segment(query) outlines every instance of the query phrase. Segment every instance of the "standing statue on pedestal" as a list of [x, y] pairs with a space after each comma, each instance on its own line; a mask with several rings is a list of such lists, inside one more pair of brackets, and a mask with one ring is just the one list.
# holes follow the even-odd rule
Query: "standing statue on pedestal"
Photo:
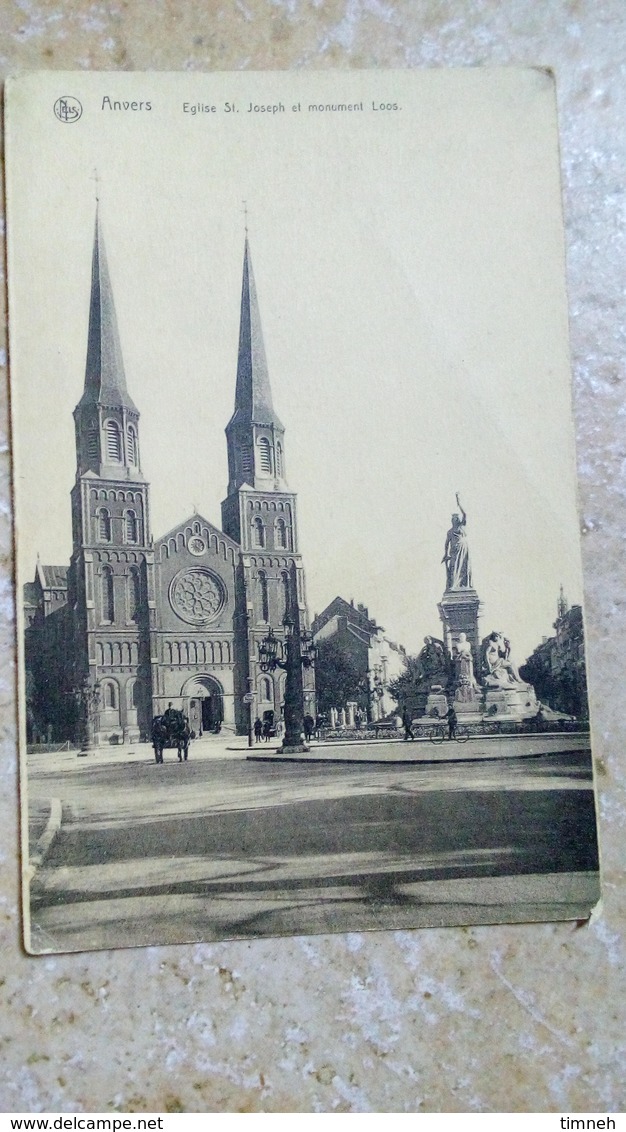
[[472, 589], [471, 565], [466, 530], [467, 516], [461, 505], [458, 492], [456, 494], [456, 499], [460, 514], [454, 513], [452, 517], [452, 526], [447, 533], [442, 563], [446, 564], [446, 590]]
[[471, 645], [465, 633], [461, 631], [454, 649], [455, 674], [458, 687], [465, 686], [474, 689], [476, 686]]

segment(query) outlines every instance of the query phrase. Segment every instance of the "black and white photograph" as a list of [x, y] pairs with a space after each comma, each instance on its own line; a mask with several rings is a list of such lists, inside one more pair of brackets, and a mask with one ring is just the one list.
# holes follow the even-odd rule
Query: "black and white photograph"
[[554, 77], [543, 68], [463, 71], [193, 74], [43, 73], [14, 79], [7, 91], [8, 268], [18, 603], [24, 946], [35, 954], [221, 939], [589, 918], [600, 897], [573, 437]]

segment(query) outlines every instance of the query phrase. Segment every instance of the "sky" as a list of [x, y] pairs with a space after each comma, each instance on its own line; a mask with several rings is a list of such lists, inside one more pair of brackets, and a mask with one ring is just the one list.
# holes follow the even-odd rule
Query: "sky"
[[[582, 600], [574, 463], [557, 135], [552, 83], [544, 71], [498, 70], [252, 74], [44, 74], [18, 79], [9, 89], [8, 167], [11, 369], [20, 582], [32, 579], [37, 552], [45, 563], [66, 563], [71, 551], [69, 493], [76, 473], [72, 411], [83, 389], [96, 183], [130, 396], [139, 408], [142, 469], [151, 486], [152, 532], [157, 537], [197, 510], [218, 526], [227, 480], [225, 428], [234, 404], [244, 231], [244, 202], [275, 407], [284, 424], [287, 479], [298, 495], [298, 518], [310, 613], [320, 612], [337, 594], [364, 603], [392, 639], [417, 652], [425, 634], [441, 635], [437, 606], [446, 585], [442, 554], [457, 490], [465, 510], [475, 586], [483, 603], [482, 634], [498, 628], [509, 637], [518, 663], [552, 630], [560, 584], [572, 604]], [[56, 97], [71, 90], [84, 106], [80, 122], [62, 124], [51, 113]], [[105, 99], [151, 101], [151, 111], [102, 108]], [[308, 111], [309, 104], [363, 103], [362, 112]], [[284, 112], [248, 111], [248, 105], [285, 105]], [[216, 110], [192, 115], [183, 104], [216, 105]]]

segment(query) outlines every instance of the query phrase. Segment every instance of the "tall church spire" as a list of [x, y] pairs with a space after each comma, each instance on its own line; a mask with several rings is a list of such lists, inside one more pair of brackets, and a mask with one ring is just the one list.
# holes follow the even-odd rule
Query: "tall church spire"
[[79, 405], [100, 405], [112, 408], [125, 408], [136, 414], [137, 410], [127, 391], [125, 375], [115, 308], [99, 214], [97, 205], [93, 246], [88, 337], [84, 392]]
[[248, 238], [246, 234], [244, 254], [237, 375], [235, 402], [235, 411], [228, 426], [247, 424], [283, 428], [279, 418], [273, 407], [272, 398], [259, 309]]
[[[284, 428], [273, 406], [269, 376], [248, 239], [246, 232], [243, 267], [235, 404], [235, 410], [226, 428], [229, 476], [227, 497], [222, 506], [224, 531], [244, 546], [255, 545], [256, 531], [250, 528], [250, 514], [243, 519], [241, 512], [245, 492], [261, 493], [253, 505], [278, 514], [277, 508], [285, 512], [276, 533], [276, 548], [295, 550], [295, 524], [292, 531], [293, 505], [286, 478]], [[278, 495], [284, 496], [279, 506]]]
[[136, 479], [141, 476], [139, 457], [138, 411], [127, 390], [118, 326], [99, 214], [97, 205], [92, 259], [91, 286], [84, 391], [74, 412], [77, 456], [77, 475], [89, 474], [108, 479]]

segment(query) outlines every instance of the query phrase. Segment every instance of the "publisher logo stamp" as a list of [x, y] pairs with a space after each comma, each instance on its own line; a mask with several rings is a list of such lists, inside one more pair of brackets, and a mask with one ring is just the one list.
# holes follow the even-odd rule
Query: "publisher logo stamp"
[[78, 99], [72, 96], [62, 96], [54, 103], [54, 112], [56, 116], [61, 122], [68, 123], [76, 122], [81, 117], [83, 110], [82, 105]]

